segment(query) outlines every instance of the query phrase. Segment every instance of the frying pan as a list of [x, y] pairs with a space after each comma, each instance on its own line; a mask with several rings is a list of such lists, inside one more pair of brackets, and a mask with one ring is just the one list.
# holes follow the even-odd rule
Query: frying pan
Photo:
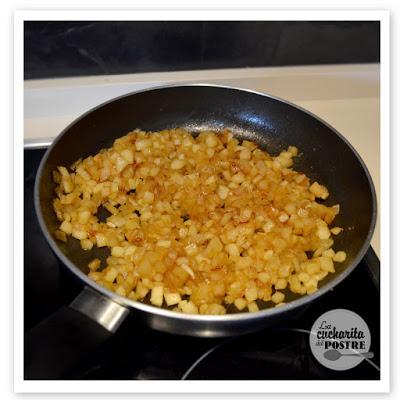
[[[78, 118], [59, 135], [45, 154], [39, 168], [35, 184], [35, 207], [42, 231], [52, 249], [66, 267], [80, 280], [85, 288], [71, 304], [63, 308], [27, 333], [25, 339], [25, 379], [58, 378], [71, 368], [80, 357], [112, 335], [131, 310], [139, 322], [154, 329], [175, 334], [210, 337], [244, 334], [284, 322], [300, 313], [302, 309], [345, 279], [357, 265], [367, 250], [376, 222], [376, 198], [373, 184], [364, 162], [348, 142], [332, 127], [311, 113], [276, 97], [237, 88], [207, 85], [161, 86], [160, 87], [121, 96], [98, 106]], [[228, 127], [237, 138], [254, 141], [263, 149], [275, 155], [292, 144], [300, 149], [300, 156], [296, 157], [294, 168], [329, 188], [331, 194], [325, 205], [340, 204], [340, 213], [335, 220], [335, 224], [344, 228], [343, 232], [335, 238], [335, 250], [346, 250], [347, 258], [344, 263], [336, 265], [336, 272], [323, 280], [318, 291], [310, 295], [297, 298], [292, 294], [285, 306], [276, 308], [266, 307], [255, 313], [230, 313], [220, 316], [182, 314], [119, 296], [99, 285], [87, 277], [87, 263], [95, 257], [107, 258], [107, 249], [95, 249], [89, 252], [81, 250], [78, 240], [70, 238], [67, 243], [56, 241], [53, 234], [59, 223], [53, 210], [54, 186], [51, 172], [59, 165], [70, 165], [78, 159], [93, 155], [103, 148], [111, 146], [114, 140], [136, 128], [152, 131], [182, 127], [194, 133], [206, 129], [219, 130]]]

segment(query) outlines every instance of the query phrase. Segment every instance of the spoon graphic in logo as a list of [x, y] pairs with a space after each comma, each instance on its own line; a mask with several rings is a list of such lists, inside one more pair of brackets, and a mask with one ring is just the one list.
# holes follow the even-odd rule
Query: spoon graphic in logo
[[370, 359], [374, 357], [374, 352], [356, 353], [344, 354], [339, 351], [335, 349], [332, 349], [327, 351], [322, 355], [328, 360], [331, 361], [335, 361], [342, 357], [352, 356], [355, 357], [361, 357], [365, 358]]

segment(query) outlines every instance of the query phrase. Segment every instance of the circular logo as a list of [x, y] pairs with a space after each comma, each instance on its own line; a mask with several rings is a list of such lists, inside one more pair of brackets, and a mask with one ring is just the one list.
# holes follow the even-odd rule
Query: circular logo
[[335, 370], [347, 370], [353, 368], [362, 362], [366, 358], [373, 358], [373, 353], [369, 351], [371, 340], [370, 332], [368, 327], [364, 320], [357, 314], [349, 310], [343, 309], [335, 309], [325, 313], [318, 318], [313, 325], [310, 334], [310, 344], [311, 350], [315, 358], [323, 365], [328, 368]]

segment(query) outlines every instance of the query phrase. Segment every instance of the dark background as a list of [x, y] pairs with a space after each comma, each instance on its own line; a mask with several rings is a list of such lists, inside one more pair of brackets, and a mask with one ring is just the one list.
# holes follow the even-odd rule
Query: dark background
[[164, 71], [265, 66], [379, 62], [380, 24], [375, 21], [350, 22], [336, 21], [311, 22], [303, 21], [217, 21], [209, 22], [195, 21], [132, 21], [128, 22], [108, 21], [56, 21], [26, 21], [24, 29], [25, 79], [49, 78], [53, 77]]

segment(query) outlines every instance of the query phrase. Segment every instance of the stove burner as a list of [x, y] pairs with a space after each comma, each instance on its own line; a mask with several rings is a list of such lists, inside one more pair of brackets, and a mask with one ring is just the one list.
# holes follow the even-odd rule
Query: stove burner
[[[226, 379], [263, 380], [306, 379], [330, 379], [341, 379], [332, 377], [338, 372], [331, 371], [321, 366], [311, 353], [308, 342], [310, 331], [296, 328], [288, 328], [286, 329], [276, 329], [248, 336], [228, 339], [211, 348], [195, 361], [184, 374], [181, 379], [203, 379], [208, 380], [217, 379], [222, 380]], [[363, 365], [363, 373], [372, 377], [376, 372], [371, 368], [380, 369], [373, 362], [368, 365]], [[349, 379], [347, 370], [345, 379]]]

